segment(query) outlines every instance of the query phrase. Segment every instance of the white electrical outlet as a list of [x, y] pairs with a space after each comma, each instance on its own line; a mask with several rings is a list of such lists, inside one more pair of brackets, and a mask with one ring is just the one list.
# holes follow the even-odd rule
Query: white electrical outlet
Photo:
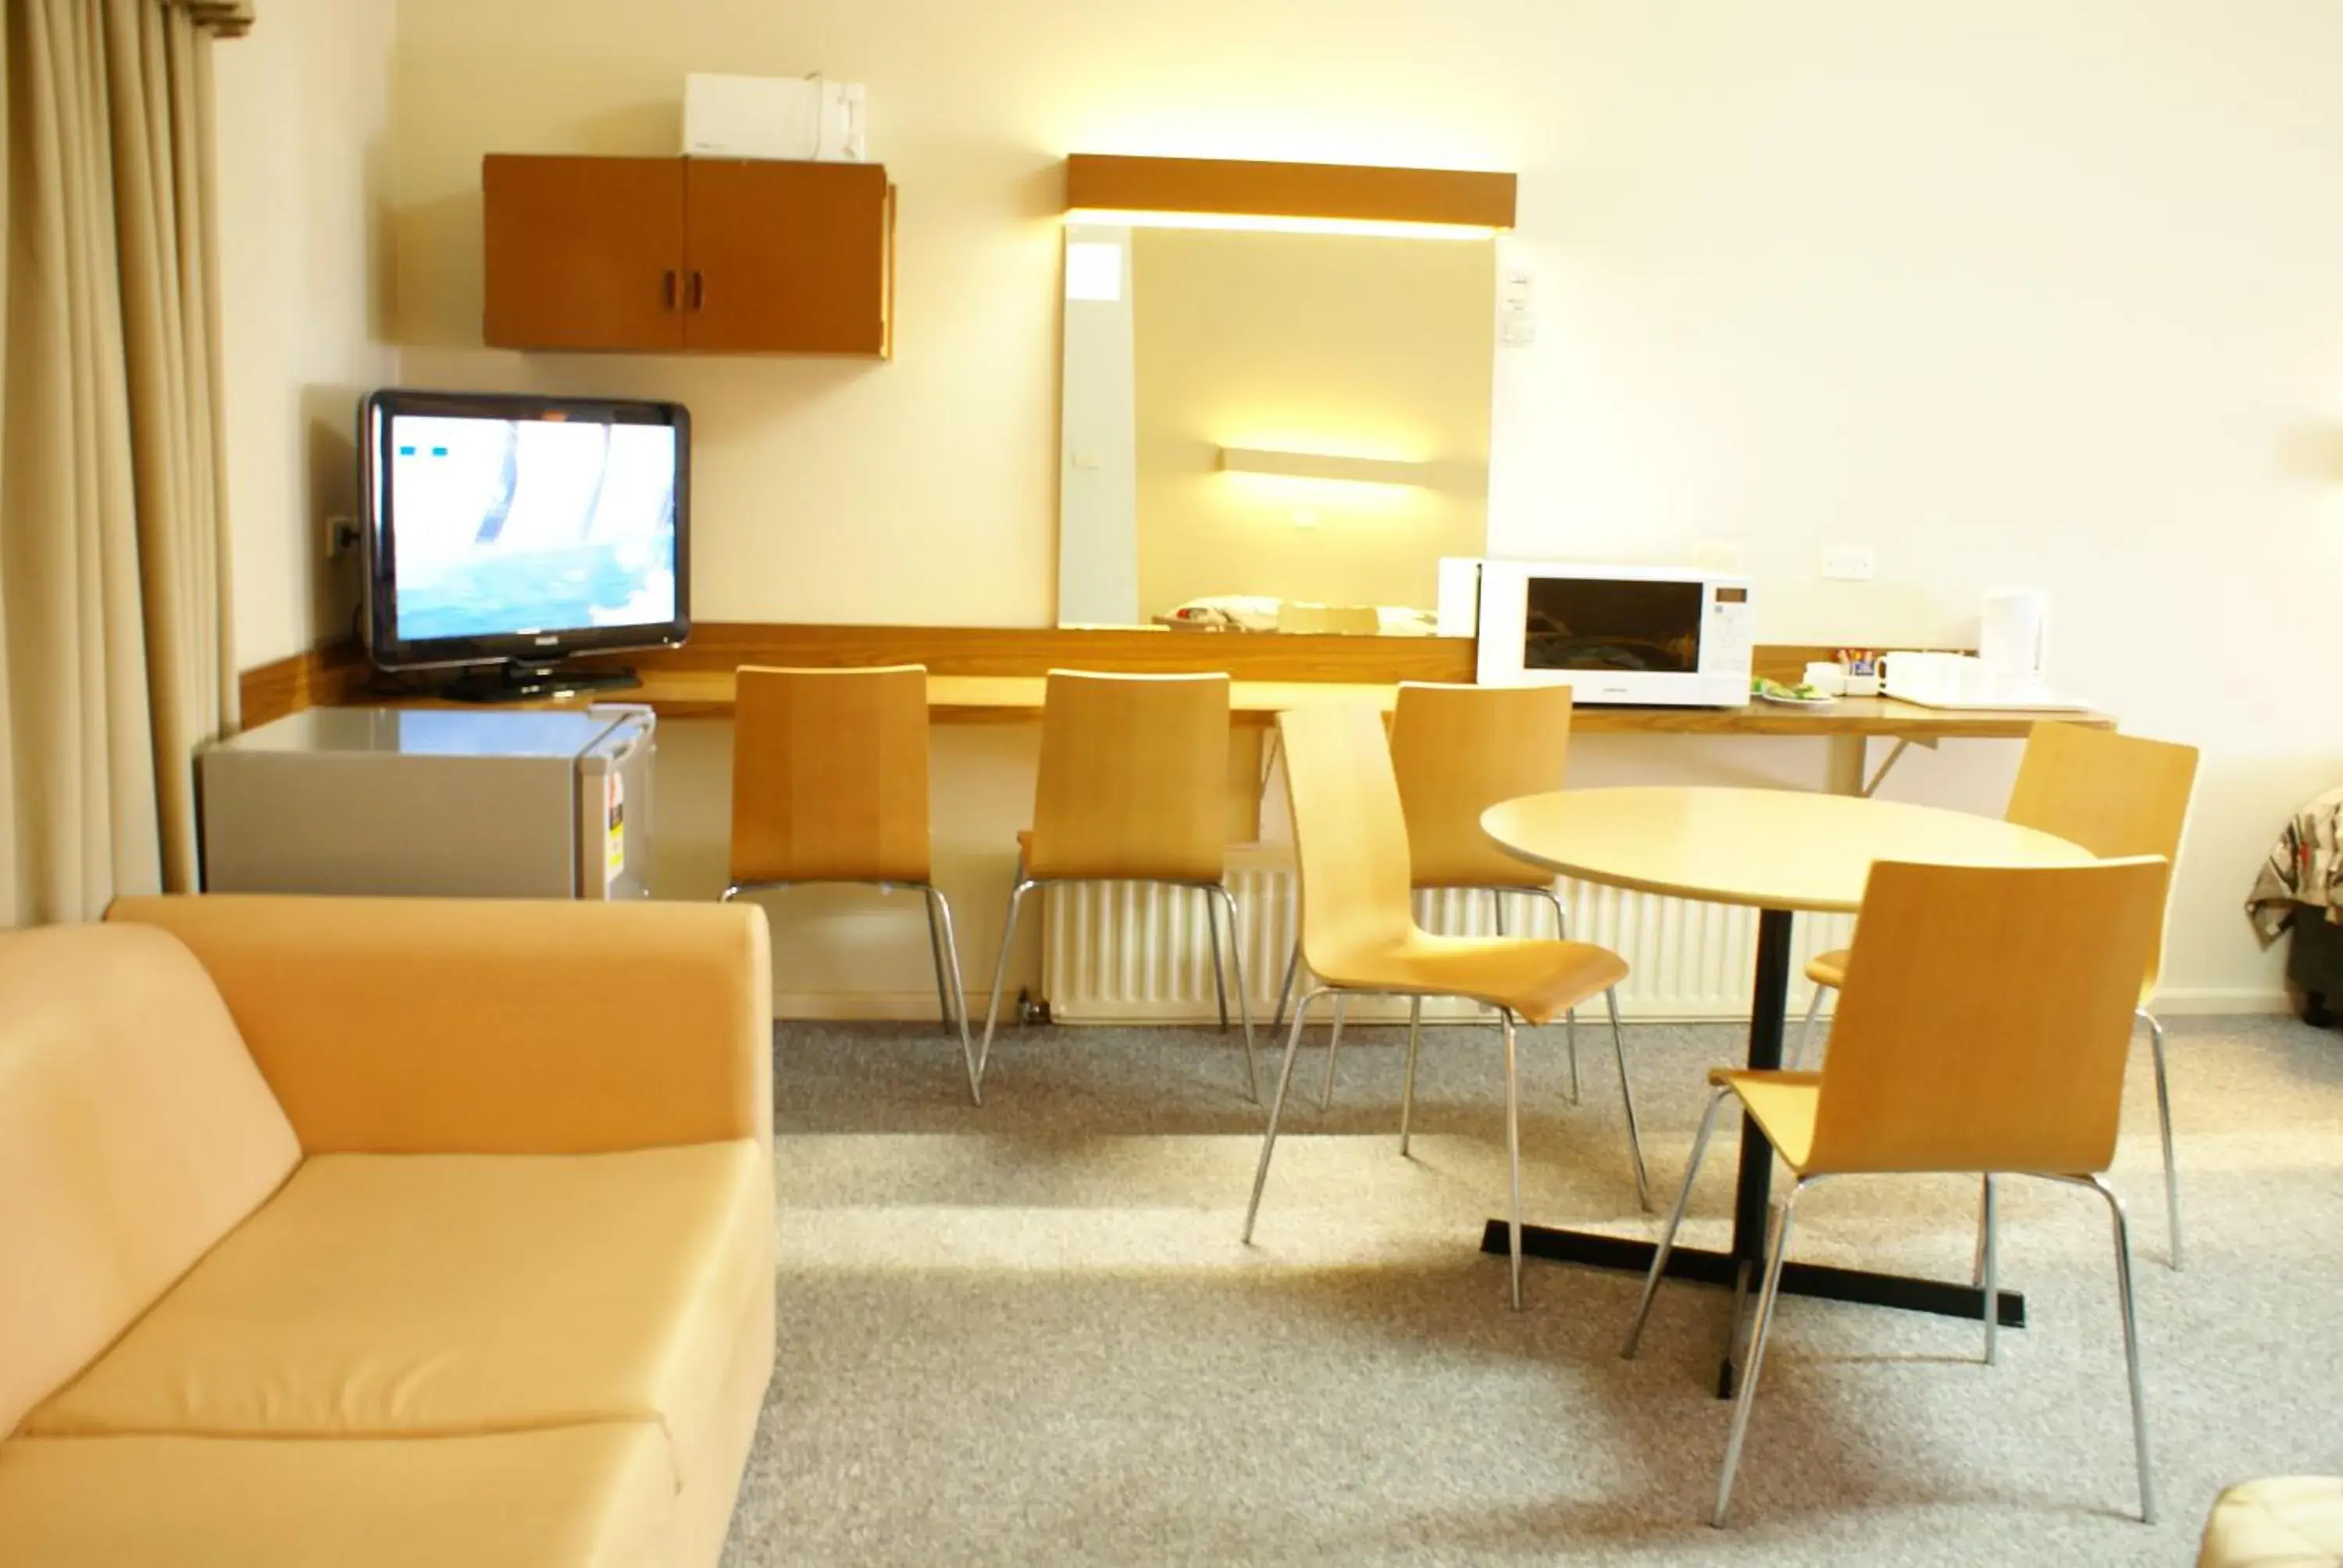
[[1839, 546], [1827, 548], [1823, 557], [1822, 576], [1826, 580], [1849, 581], [1871, 581], [1875, 574], [1875, 556], [1872, 548], [1865, 546]]
[[1529, 268], [1516, 265], [1503, 267], [1500, 280], [1498, 340], [1501, 345], [1523, 346], [1535, 343], [1537, 335], [1537, 318], [1534, 274]]

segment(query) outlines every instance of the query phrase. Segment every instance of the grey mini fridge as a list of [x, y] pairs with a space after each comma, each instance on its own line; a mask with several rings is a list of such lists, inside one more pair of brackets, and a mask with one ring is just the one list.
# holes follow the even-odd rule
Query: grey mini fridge
[[208, 747], [198, 757], [204, 882], [206, 891], [543, 898], [628, 899], [649, 897], [655, 719], [649, 709], [616, 703], [571, 711], [351, 708], [312, 708]]

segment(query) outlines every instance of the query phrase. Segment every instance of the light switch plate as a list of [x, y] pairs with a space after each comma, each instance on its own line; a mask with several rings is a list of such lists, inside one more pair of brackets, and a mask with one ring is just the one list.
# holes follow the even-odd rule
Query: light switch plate
[[1875, 555], [1872, 548], [1865, 546], [1838, 546], [1826, 548], [1824, 554], [1822, 574], [1825, 580], [1850, 581], [1871, 581], [1875, 574]]

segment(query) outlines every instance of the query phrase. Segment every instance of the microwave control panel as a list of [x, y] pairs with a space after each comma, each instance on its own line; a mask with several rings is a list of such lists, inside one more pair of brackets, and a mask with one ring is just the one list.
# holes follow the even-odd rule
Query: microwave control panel
[[1746, 586], [1721, 584], [1714, 588], [1703, 633], [1702, 672], [1749, 676], [1754, 661], [1754, 615]]

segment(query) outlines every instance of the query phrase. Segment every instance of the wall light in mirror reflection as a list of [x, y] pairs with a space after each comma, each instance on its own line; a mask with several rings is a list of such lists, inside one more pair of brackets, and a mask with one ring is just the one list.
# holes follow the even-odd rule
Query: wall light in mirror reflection
[[1422, 487], [1384, 482], [1227, 470], [1216, 477], [1257, 519], [1273, 518], [1301, 528], [1372, 519], [1398, 522], [1430, 514], [1429, 498]]
[[1483, 241], [1493, 239], [1499, 231], [1491, 226], [1400, 221], [1307, 217], [1247, 214], [1076, 208], [1065, 213], [1066, 223], [1143, 227], [1207, 229], [1411, 238], [1435, 241]]
[[1278, 476], [1384, 487], [1403, 487], [1479, 498], [1486, 495], [1488, 473], [1484, 462], [1443, 461], [1356, 452], [1337, 452], [1282, 445], [1244, 447], [1224, 446], [1219, 449], [1218, 467], [1224, 473]]

